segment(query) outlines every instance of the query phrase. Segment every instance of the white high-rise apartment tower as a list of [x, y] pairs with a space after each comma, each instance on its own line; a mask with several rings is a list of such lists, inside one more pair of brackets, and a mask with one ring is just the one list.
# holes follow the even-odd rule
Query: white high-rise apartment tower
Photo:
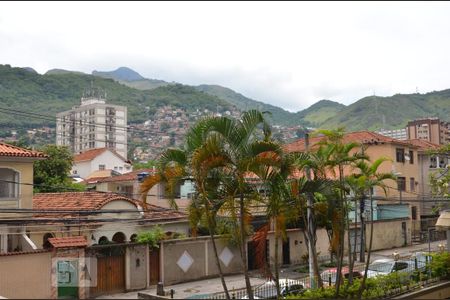
[[71, 110], [62, 112], [57, 114], [56, 137], [56, 144], [68, 146], [75, 155], [91, 149], [102, 148], [108, 148], [115, 151], [126, 159], [127, 157], [127, 108], [123, 106], [108, 104], [106, 102], [106, 94], [99, 89], [95, 89], [92, 87], [84, 93], [79, 106], [75, 106]]

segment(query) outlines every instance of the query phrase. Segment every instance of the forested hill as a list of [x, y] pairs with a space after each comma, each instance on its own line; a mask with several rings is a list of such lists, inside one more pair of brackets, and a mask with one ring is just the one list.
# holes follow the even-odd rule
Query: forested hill
[[[109, 103], [127, 106], [128, 110], [128, 122], [133, 123], [141, 123], [150, 118], [159, 106], [169, 105], [189, 111], [193, 111], [198, 108], [216, 111], [218, 107], [223, 110], [232, 109], [232, 105], [217, 97], [201, 92], [190, 86], [177, 84], [160, 87], [150, 90], [140, 90], [128, 87], [113, 80], [86, 74], [71, 72], [58, 72], [51, 74], [40, 75], [22, 68], [15, 68], [8, 65], [0, 65], [0, 127], [17, 128], [28, 128], [36, 126], [55, 126], [56, 113], [70, 109], [79, 103], [84, 90], [92, 84], [96, 87], [100, 88], [107, 92], [107, 99]], [[25, 115], [14, 114], [11, 110], [33, 113]], [[45, 118], [41, 116], [49, 116]]]
[[[6, 65], [0, 65], [0, 128], [27, 128], [41, 126], [54, 126], [56, 113], [67, 110], [79, 104], [84, 90], [92, 84], [106, 92], [108, 102], [127, 106], [129, 123], [141, 123], [151, 118], [159, 106], [171, 105], [175, 108], [182, 108], [189, 112], [199, 109], [207, 109], [211, 111], [222, 111], [236, 109], [241, 111], [254, 108], [271, 112], [272, 125], [299, 125], [327, 129], [345, 126], [348, 131], [367, 129], [371, 130], [399, 128], [404, 127], [408, 121], [418, 118], [435, 116], [448, 121], [450, 113], [450, 89], [423, 94], [399, 94], [389, 97], [365, 97], [348, 106], [327, 100], [321, 100], [305, 110], [295, 113], [288, 112], [276, 106], [253, 100], [228, 88], [216, 85], [190, 86], [153, 79], [147, 79], [130, 69], [124, 68], [109, 72], [95, 72], [96, 76], [74, 71], [55, 69], [41, 76], [30, 68], [17, 68]], [[130, 87], [130, 85], [141, 83], [147, 86], [153, 85], [152, 89]], [[24, 115], [16, 113], [10, 110], [30, 112]]]

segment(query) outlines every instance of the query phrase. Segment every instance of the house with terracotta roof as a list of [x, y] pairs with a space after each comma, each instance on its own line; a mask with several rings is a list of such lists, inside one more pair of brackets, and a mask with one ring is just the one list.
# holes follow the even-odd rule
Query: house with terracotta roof
[[[382, 189], [378, 188], [373, 190], [375, 215], [374, 221], [379, 222], [397, 219], [401, 221], [396, 230], [391, 230], [386, 232], [385, 240], [389, 240], [391, 235], [397, 235], [391, 239], [395, 244], [391, 246], [399, 246], [411, 243], [411, 233], [420, 230], [420, 208], [418, 200], [420, 199], [419, 180], [421, 180], [418, 154], [421, 147], [408, 141], [394, 139], [374, 132], [366, 131], [359, 131], [345, 134], [343, 140], [344, 143], [355, 142], [361, 145], [361, 146], [353, 150], [350, 154], [363, 151], [369, 158], [372, 162], [381, 157], [389, 158], [390, 160], [382, 163], [378, 169], [379, 172], [388, 173], [392, 172], [398, 177], [397, 181], [389, 180], [384, 181], [387, 186], [387, 195]], [[285, 145], [284, 149], [289, 152], [296, 151], [305, 151], [305, 142], [303, 138], [292, 143]], [[310, 148], [313, 149], [317, 147], [319, 142], [325, 138], [321, 136], [310, 138]], [[344, 169], [345, 176], [357, 171], [348, 167]], [[354, 222], [355, 216], [354, 210], [350, 217]], [[366, 205], [366, 209], [370, 209], [369, 205]], [[359, 219], [357, 213], [356, 222]]]
[[[140, 191], [141, 178], [153, 173], [155, 169], [142, 169], [119, 175], [114, 175], [102, 178], [96, 177], [84, 180], [84, 182], [89, 190], [94, 190], [104, 192], [111, 192], [118, 193], [130, 198], [139, 200], [142, 199], [142, 195]], [[190, 203], [192, 194], [195, 192], [193, 184], [190, 180], [186, 180], [183, 182], [176, 185], [174, 198], [177, 205], [180, 210], [186, 209]], [[147, 194], [147, 203], [158, 206], [169, 208], [170, 205], [165, 192], [165, 186], [163, 182], [155, 185]]]
[[175, 210], [151, 205], [144, 211], [141, 202], [116, 193], [91, 191], [87, 192], [41, 193], [34, 195], [33, 200], [33, 207], [35, 213], [31, 221], [23, 221], [35, 225], [28, 229], [31, 240], [40, 248], [47, 248], [51, 246], [49, 238], [75, 236], [85, 236], [88, 246], [110, 242], [122, 243], [133, 241], [138, 233], [142, 231], [147, 231], [157, 225], [161, 226], [165, 232], [177, 232], [189, 235], [189, 226], [186, 214]]
[[[11, 210], [24, 209], [32, 209], [33, 185], [33, 162], [47, 158], [46, 154], [21, 148], [0, 142], [0, 211], [0, 249], [0, 253], [5, 253], [15, 251], [26, 251], [35, 249], [36, 247], [26, 234], [26, 228], [19, 223], [17, 225], [14, 220], [6, 220], [9, 218], [23, 218], [29, 217], [29, 214], [24, 214], [19, 212], [13, 213]], [[11, 211], [7, 212], [5, 210]]]
[[112, 170], [121, 174], [123, 174], [132, 171], [132, 165], [130, 161], [126, 159], [122, 156], [112, 149], [106, 148], [99, 148], [97, 149], [92, 149], [76, 155], [74, 157], [73, 166], [71, 172], [71, 176], [75, 177], [76, 176], [80, 177], [84, 179], [91, 175], [94, 171]]

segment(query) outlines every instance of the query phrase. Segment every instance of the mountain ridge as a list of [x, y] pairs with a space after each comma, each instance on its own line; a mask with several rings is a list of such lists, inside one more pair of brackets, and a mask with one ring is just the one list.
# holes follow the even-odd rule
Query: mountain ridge
[[[56, 114], [57, 112], [69, 109], [79, 102], [82, 91], [92, 83], [108, 91], [109, 102], [129, 106], [129, 122], [142, 122], [150, 117], [157, 107], [168, 105], [190, 109], [197, 108], [215, 111], [219, 108], [224, 109], [236, 108], [242, 110], [253, 108], [271, 112], [270, 118], [274, 125], [311, 127], [328, 129], [345, 126], [347, 131], [364, 130], [394, 129], [406, 126], [407, 121], [423, 117], [438, 117], [447, 121], [450, 114], [450, 89], [422, 94], [398, 94], [387, 97], [370, 96], [362, 98], [347, 106], [330, 100], [321, 100], [304, 110], [294, 113], [275, 106], [251, 99], [231, 89], [217, 85], [205, 85], [191, 86], [155, 80], [161, 86], [155, 86], [151, 89], [137, 89], [116, 78], [103, 78], [104, 73], [96, 71], [100, 76], [58, 69], [49, 70], [44, 76], [21, 68], [15, 68], [8, 65], [0, 65], [0, 101], [5, 106], [19, 109], [25, 107], [37, 112]], [[18, 119], [7, 115], [0, 124], [41, 124], [46, 123]], [[149, 79], [135, 76], [135, 84]], [[130, 79], [134, 77], [121, 77]]]

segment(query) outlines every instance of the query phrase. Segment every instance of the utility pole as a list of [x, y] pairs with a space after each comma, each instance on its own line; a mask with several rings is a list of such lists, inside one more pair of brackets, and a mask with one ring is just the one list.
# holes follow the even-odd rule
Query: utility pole
[[[309, 265], [309, 282], [311, 288], [316, 288], [315, 279], [313, 259], [314, 259], [313, 255], [313, 243], [315, 242], [314, 233], [314, 227], [312, 207], [313, 205], [313, 201], [312, 197], [308, 191], [307, 196], [307, 207], [308, 239], [308, 243]], [[308, 155], [309, 151], [309, 134], [307, 131], [305, 134], [305, 151]], [[311, 181], [311, 177], [310, 170], [308, 164], [305, 169], [306, 171], [306, 177], [308, 182]]]

